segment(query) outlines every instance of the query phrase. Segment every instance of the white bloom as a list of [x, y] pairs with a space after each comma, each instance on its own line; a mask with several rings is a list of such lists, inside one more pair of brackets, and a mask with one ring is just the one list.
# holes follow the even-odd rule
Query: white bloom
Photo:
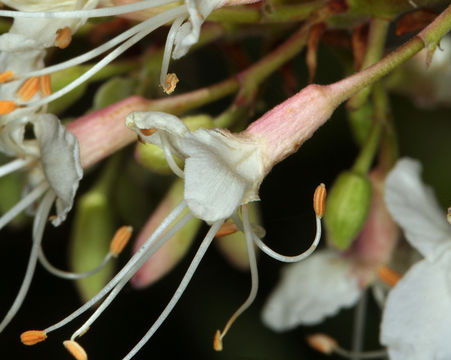
[[327, 316], [334, 316], [342, 307], [351, 307], [358, 301], [361, 291], [358, 279], [353, 272], [353, 263], [333, 250], [322, 250], [302, 262], [288, 265], [283, 269], [280, 281], [269, 298], [263, 310], [262, 319], [267, 326], [276, 331], [286, 331], [301, 325], [314, 325], [320, 323]]
[[[187, 204], [194, 216], [210, 223], [230, 217], [239, 206], [250, 201], [258, 200], [258, 189], [264, 176], [259, 144], [252, 140], [241, 136], [233, 135], [226, 130], [218, 129], [210, 130], [200, 129], [191, 133], [182, 121], [173, 115], [157, 112], [135, 112], [127, 117], [126, 123], [129, 128], [136, 131], [147, 142], [159, 145], [166, 151], [171, 165], [170, 152], [185, 160], [184, 176], [185, 180], [185, 190], [184, 197]], [[151, 135], [145, 135], [147, 129], [157, 130]], [[181, 175], [180, 171], [174, 170]]]
[[451, 343], [448, 338], [451, 333], [451, 280], [450, 276], [451, 264], [451, 226], [446, 220], [446, 216], [434, 198], [432, 190], [420, 181], [421, 166], [417, 161], [410, 159], [401, 159], [387, 178], [385, 187], [387, 207], [395, 220], [402, 228], [409, 243], [423, 255], [424, 259], [413, 266], [398, 283], [388, 296], [382, 322], [381, 342], [388, 347], [391, 360], [402, 360], [406, 359], [417, 360], [430, 359], [443, 360], [451, 358]]

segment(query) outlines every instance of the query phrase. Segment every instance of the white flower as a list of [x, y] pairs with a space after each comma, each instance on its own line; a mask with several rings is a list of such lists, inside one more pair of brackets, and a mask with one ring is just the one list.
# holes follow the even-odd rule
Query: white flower
[[[185, 178], [185, 188], [184, 197], [187, 204], [194, 216], [210, 223], [223, 219], [229, 218], [239, 206], [258, 199], [258, 189], [264, 176], [263, 163], [261, 159], [259, 144], [247, 137], [234, 135], [225, 130], [219, 129], [209, 130], [201, 129], [191, 132], [182, 121], [173, 115], [157, 112], [135, 112], [127, 117], [126, 125], [149, 143], [157, 144], [163, 148], [174, 171]], [[171, 159], [171, 153], [185, 160], [185, 166], [184, 171], [174, 168], [175, 164]], [[156, 132], [150, 135], [144, 135], [149, 128]]]
[[387, 300], [382, 322], [381, 342], [387, 346], [391, 360], [419, 360], [430, 359], [443, 360], [451, 358], [451, 343], [448, 338], [451, 333], [451, 226], [446, 220], [446, 216], [434, 198], [432, 190], [420, 181], [421, 166], [417, 161], [410, 159], [401, 159], [386, 179], [385, 198], [388, 209], [397, 223], [402, 227], [409, 243], [423, 255], [424, 259], [413, 266], [390, 292]]
[[[77, 139], [62, 126], [56, 116], [48, 114], [41, 114], [10, 121], [6, 125], [1, 134], [0, 143], [4, 151], [10, 155], [15, 152], [18, 158], [0, 167], [0, 177], [22, 168], [28, 171], [28, 182], [22, 200], [0, 218], [0, 230], [18, 214], [25, 209], [34, 207], [34, 203], [38, 202], [33, 224], [33, 245], [24, 281], [14, 303], [0, 325], [0, 333], [18, 310], [25, 297], [31, 281], [39, 254], [43, 233], [51, 207], [55, 203], [56, 215], [52, 217], [53, 226], [58, 226], [66, 217], [72, 206], [74, 198], [82, 173], [79, 157], [79, 149]], [[25, 126], [31, 126], [34, 134], [34, 139], [25, 139]]]

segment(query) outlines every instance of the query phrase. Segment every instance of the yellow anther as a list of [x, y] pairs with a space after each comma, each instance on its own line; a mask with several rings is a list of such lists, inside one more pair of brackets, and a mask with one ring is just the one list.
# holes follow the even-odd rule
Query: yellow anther
[[52, 94], [51, 83], [51, 79], [49, 74], [48, 74], [41, 76], [39, 79], [39, 84], [41, 93], [45, 96], [48, 96]]
[[392, 269], [387, 266], [383, 265], [378, 268], [377, 273], [380, 279], [392, 287], [396, 285], [397, 282], [401, 279], [401, 275]]
[[127, 244], [132, 235], [133, 229], [131, 226], [121, 226], [116, 232], [110, 244], [110, 253], [114, 256], [118, 256], [122, 251]]
[[155, 128], [152, 128], [148, 129], [140, 129], [141, 133], [146, 136], [149, 136], [153, 134], [157, 131]]
[[31, 77], [24, 82], [17, 91], [16, 94], [19, 98], [25, 101], [29, 100], [38, 92], [39, 88], [39, 78], [37, 77]]
[[0, 73], [0, 83], [4, 83], [9, 81], [13, 78], [14, 74], [14, 72], [10, 70]]
[[174, 73], [166, 74], [165, 85], [163, 89], [166, 94], [170, 94], [174, 91], [179, 80], [176, 74]]
[[213, 344], [213, 349], [216, 351], [221, 351], [223, 350], [223, 346], [221, 334], [220, 330], [217, 330], [214, 337]]
[[326, 207], [326, 197], [327, 193], [325, 185], [322, 182], [315, 190], [313, 200], [313, 204], [314, 210], [316, 215], [321, 218], [324, 214]]
[[81, 346], [81, 345], [76, 342], [71, 340], [68, 340], [63, 342], [63, 344], [70, 354], [77, 360], [87, 360], [88, 358], [86, 351]]
[[0, 100], [0, 115], [5, 115], [13, 111], [18, 108], [18, 104], [13, 101], [7, 100]]
[[71, 42], [72, 38], [72, 33], [70, 27], [65, 27], [57, 30], [57, 36], [55, 42], [55, 46], [56, 46], [61, 49], [68, 47]]
[[306, 337], [306, 340], [309, 345], [310, 346], [317, 351], [327, 355], [332, 354], [335, 349], [337, 348], [338, 344], [336, 340], [329, 336], [321, 333], [316, 334], [310, 335]]
[[45, 340], [46, 340], [47, 336], [45, 332], [40, 330], [30, 330], [22, 333], [20, 337], [22, 343], [25, 345], [29, 346], [34, 345]]

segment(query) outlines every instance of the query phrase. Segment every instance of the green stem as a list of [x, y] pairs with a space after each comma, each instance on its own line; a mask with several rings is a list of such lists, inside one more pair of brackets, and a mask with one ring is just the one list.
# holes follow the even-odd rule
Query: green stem
[[[381, 59], [385, 46], [385, 42], [390, 22], [384, 19], [375, 18], [371, 22], [370, 31], [369, 33], [367, 50], [362, 65], [362, 70], [374, 64]], [[366, 102], [371, 91], [371, 87], [366, 87], [356, 94], [348, 101], [347, 106], [351, 110], [359, 108]]]

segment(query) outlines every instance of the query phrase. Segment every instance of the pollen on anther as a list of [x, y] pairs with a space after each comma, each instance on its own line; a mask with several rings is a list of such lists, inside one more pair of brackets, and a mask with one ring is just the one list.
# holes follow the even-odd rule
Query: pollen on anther
[[153, 128], [149, 128], [151, 129], [140, 129], [141, 133], [146, 136], [149, 136], [155, 133], [157, 130]]
[[131, 237], [133, 229], [131, 226], [121, 226], [116, 232], [110, 244], [110, 253], [114, 256], [118, 256], [122, 251], [127, 244]]
[[24, 82], [17, 91], [16, 94], [19, 98], [25, 101], [29, 100], [38, 92], [39, 88], [39, 77], [31, 77]]
[[217, 330], [214, 336], [213, 345], [213, 349], [216, 351], [222, 351], [223, 349], [223, 345], [221, 337], [221, 333], [220, 330]]
[[216, 238], [220, 238], [226, 236], [236, 233], [238, 231], [238, 227], [232, 222], [224, 222], [217, 232], [215, 236]]
[[64, 48], [68, 47], [71, 42], [72, 38], [72, 33], [70, 27], [65, 27], [57, 30], [57, 36], [55, 42], [55, 46], [56, 46], [61, 49], [66, 49]]
[[71, 340], [68, 340], [63, 342], [63, 344], [70, 354], [77, 360], [87, 360], [88, 358], [86, 351], [81, 346], [81, 345], [76, 342]]
[[170, 94], [173, 93], [179, 80], [176, 74], [174, 73], [170, 73], [166, 75], [164, 91], [166, 94]]
[[41, 76], [39, 79], [40, 90], [41, 92], [44, 96], [48, 96], [52, 94], [51, 83], [51, 79], [49, 74], [48, 74]]
[[18, 108], [18, 104], [16, 102], [9, 100], [0, 100], [0, 115], [5, 115], [13, 111]]
[[329, 355], [337, 348], [338, 344], [336, 340], [327, 335], [320, 333], [316, 334], [315, 334], [307, 336], [306, 339], [307, 343], [314, 349], [324, 354]]
[[24, 345], [31, 346], [43, 341], [46, 340], [47, 336], [45, 332], [41, 330], [30, 330], [22, 333], [20, 336], [21, 341]]
[[321, 218], [324, 214], [326, 207], [326, 197], [327, 193], [325, 185], [322, 182], [315, 190], [313, 200], [313, 204], [314, 210], [316, 215]]
[[14, 72], [10, 70], [0, 73], [0, 83], [4, 83], [10, 81], [14, 76]]

